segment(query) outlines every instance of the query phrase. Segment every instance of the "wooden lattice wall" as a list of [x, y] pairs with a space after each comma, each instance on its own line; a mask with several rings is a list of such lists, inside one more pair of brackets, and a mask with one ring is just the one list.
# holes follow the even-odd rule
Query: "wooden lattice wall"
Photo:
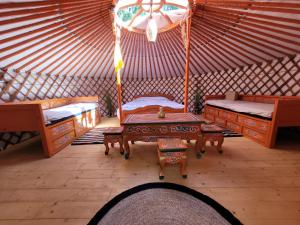
[[[190, 87], [189, 98], [191, 99], [195, 94], [196, 90], [200, 88], [201, 95], [224, 94], [228, 91], [236, 91], [241, 94], [256, 95], [267, 95], [290, 96], [300, 96], [300, 55], [293, 56], [277, 59], [270, 62], [265, 62], [260, 64], [222, 71], [213, 72], [213, 73], [202, 74], [198, 76], [193, 76], [190, 81]], [[193, 106], [190, 100], [190, 110], [193, 110]], [[200, 108], [204, 108], [202, 104]]]
[[[189, 87], [189, 110], [193, 111], [194, 104], [193, 101], [196, 91], [199, 90], [203, 96], [209, 94], [223, 94], [228, 91], [232, 90], [244, 94], [281, 95], [300, 95], [300, 55], [296, 55], [250, 66], [198, 75], [193, 75], [190, 80]], [[117, 98], [116, 85], [114, 80], [104, 80], [91, 78], [67, 77], [57, 77], [24, 73], [20, 73], [2, 70], [0, 73], [0, 102], [4, 102], [28, 100], [79, 96], [98, 95], [100, 100], [99, 103], [102, 116], [107, 114], [105, 107], [104, 97], [107, 92], [111, 95], [115, 105], [117, 108]], [[132, 100], [133, 96], [151, 92], [156, 92], [172, 94], [177, 102], [183, 103], [183, 77], [175, 77], [152, 80], [127, 80], [123, 82], [123, 101], [126, 102]], [[4, 149], [10, 145], [17, 143], [36, 135], [36, 133], [20, 132], [16, 133], [0, 133], [0, 150]]]

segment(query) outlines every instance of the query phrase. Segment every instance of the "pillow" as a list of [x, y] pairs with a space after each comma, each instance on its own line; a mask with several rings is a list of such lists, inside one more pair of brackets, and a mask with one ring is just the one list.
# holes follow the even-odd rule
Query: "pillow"
[[225, 98], [227, 100], [233, 100], [233, 101], [238, 99], [238, 93], [234, 91], [228, 91], [227, 93], [226, 91]]
[[134, 100], [137, 101], [164, 101], [169, 100], [168, 98], [159, 96], [157, 97], [140, 97]]

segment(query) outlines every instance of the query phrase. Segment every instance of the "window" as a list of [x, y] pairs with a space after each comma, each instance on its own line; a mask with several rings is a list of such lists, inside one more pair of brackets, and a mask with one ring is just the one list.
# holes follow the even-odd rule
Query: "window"
[[115, 11], [116, 15], [116, 21], [118, 25], [132, 31], [141, 32], [145, 32], [148, 22], [151, 17], [156, 21], [159, 33], [173, 28], [179, 24], [181, 20], [185, 19], [187, 17], [189, 8], [189, 4], [188, 0], [167, 0], [163, 1], [159, 0], [143, 0], [140, 2], [137, 0], [119, 0], [116, 5]]

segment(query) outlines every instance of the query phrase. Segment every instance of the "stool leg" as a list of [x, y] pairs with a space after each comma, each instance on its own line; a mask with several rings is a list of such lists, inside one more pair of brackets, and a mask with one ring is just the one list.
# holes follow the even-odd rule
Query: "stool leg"
[[181, 160], [180, 165], [180, 172], [183, 178], [187, 178], [186, 165], [186, 160], [184, 159], [185, 160]]
[[159, 161], [160, 165], [160, 169], [159, 178], [160, 180], [164, 179], [164, 174], [165, 160], [161, 160]]
[[205, 153], [205, 151], [206, 141], [207, 141], [205, 136], [203, 136], [201, 142], [201, 153]]
[[105, 155], [108, 155], [109, 151], [109, 147], [108, 142], [105, 138], [104, 140], [104, 144], [106, 148], [105, 153]]
[[157, 149], [157, 157], [158, 161], [157, 159], [157, 165], [160, 165], [160, 161], [159, 152], [160, 154], [158, 147]]
[[123, 142], [124, 141], [119, 141], [120, 149], [120, 154], [123, 155], [124, 155]]
[[222, 145], [224, 141], [223, 137], [222, 139], [220, 139], [218, 140], [217, 149], [220, 154], [224, 153], [223, 152], [222, 147]]

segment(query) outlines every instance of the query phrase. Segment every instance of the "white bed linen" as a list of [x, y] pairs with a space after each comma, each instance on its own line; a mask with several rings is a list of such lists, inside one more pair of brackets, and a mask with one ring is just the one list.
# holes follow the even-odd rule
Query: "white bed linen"
[[45, 121], [46, 124], [50, 124], [51, 122], [55, 121], [72, 116], [78, 115], [82, 113], [83, 112], [95, 109], [98, 107], [98, 103], [73, 103], [75, 104], [71, 104], [59, 107], [46, 110], [43, 110], [44, 117]]
[[274, 104], [262, 103], [248, 101], [244, 101], [234, 100], [236, 101], [230, 100], [208, 100], [207, 99], [206, 104], [221, 107], [227, 109], [229, 109], [236, 112], [245, 113], [264, 117], [268, 118], [272, 118], [272, 114], [274, 110]]
[[[169, 100], [168, 98], [162, 97], [141, 97], [134, 100], [123, 105], [122, 106], [122, 110], [133, 110], [139, 108], [141, 108], [147, 106], [153, 106], [157, 105], [165, 107], [168, 107], [176, 109], [183, 109], [184, 107], [185, 106], [174, 101]], [[117, 109], [117, 114], [118, 118], [120, 118], [119, 109]]]

